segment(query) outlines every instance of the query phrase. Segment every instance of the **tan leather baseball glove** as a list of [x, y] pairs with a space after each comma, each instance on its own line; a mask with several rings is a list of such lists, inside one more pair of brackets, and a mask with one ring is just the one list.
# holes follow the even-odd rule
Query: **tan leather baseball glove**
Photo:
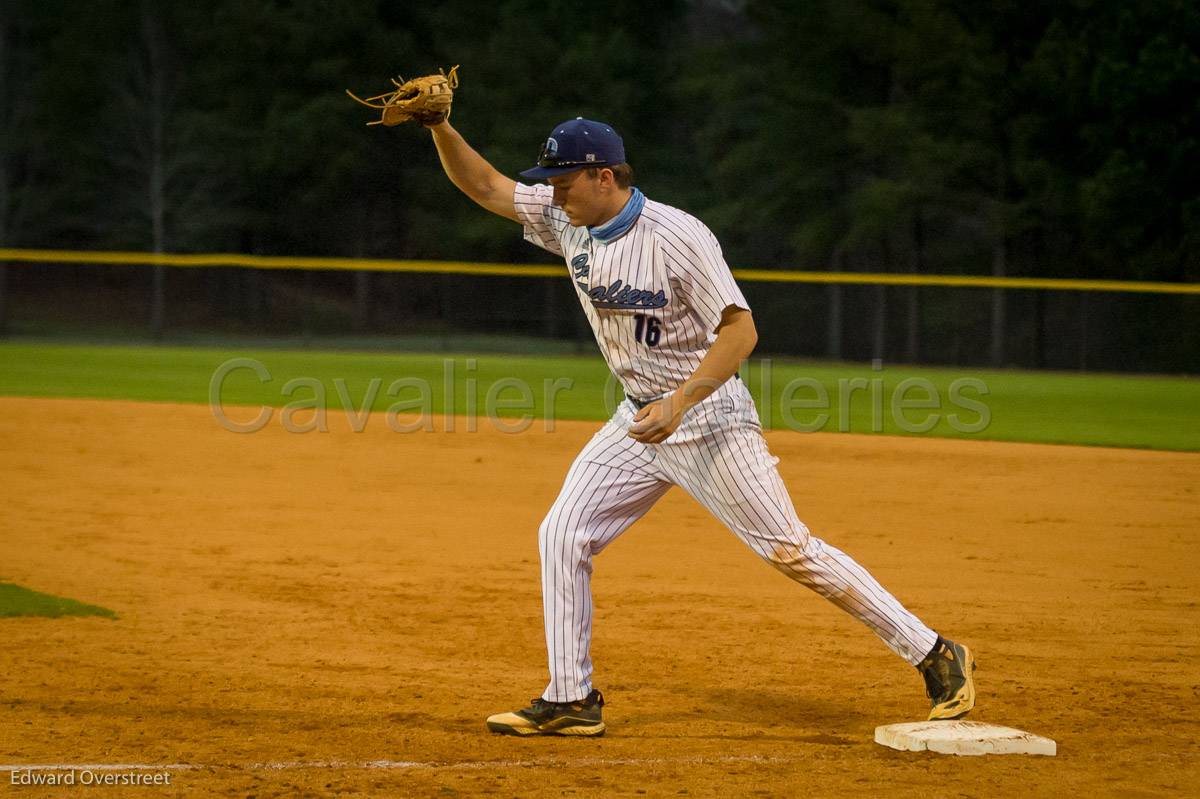
[[458, 87], [457, 65], [446, 74], [442, 69], [436, 74], [411, 79], [407, 81], [392, 79], [395, 90], [364, 99], [347, 90], [347, 94], [359, 103], [382, 111], [381, 118], [366, 124], [392, 126], [415, 120], [425, 126], [438, 124], [446, 119], [450, 113], [454, 90]]

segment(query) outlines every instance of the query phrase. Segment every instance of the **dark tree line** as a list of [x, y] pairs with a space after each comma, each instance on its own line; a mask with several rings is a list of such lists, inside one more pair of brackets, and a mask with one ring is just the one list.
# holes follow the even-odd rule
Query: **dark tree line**
[[[191, 4], [133, 0], [0, 0], [0, 245], [527, 261], [538, 257], [502, 222], [472, 206], [443, 179], [429, 137], [422, 129], [365, 128], [366, 113], [342, 93], [382, 90], [388, 76], [462, 64], [454, 122], [469, 140], [509, 175], [530, 164], [551, 125], [573, 115], [605, 119], [622, 131], [640, 185], [651, 196], [692, 210], [716, 231], [732, 265], [745, 267], [1118, 278], [1195, 282], [1200, 269], [1200, 6], [1187, 0], [1062, 0], [1050, 3], [956, 0], [667, 0], [653, 5], [621, 0], [602, 5], [564, 0], [450, 0], [435, 4], [341, 0], [211, 0]], [[919, 294], [898, 298], [907, 356], [919, 358]], [[831, 353], [836, 353], [840, 289], [829, 289]], [[1004, 329], [1006, 295], [996, 291], [989, 311], [993, 326]], [[237, 291], [255, 303], [253, 284]]]

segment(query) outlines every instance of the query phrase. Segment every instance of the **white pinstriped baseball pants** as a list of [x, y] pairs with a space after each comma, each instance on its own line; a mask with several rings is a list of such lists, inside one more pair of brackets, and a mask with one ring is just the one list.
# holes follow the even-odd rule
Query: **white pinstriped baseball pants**
[[592, 663], [589, 655], [593, 607], [590, 588], [592, 559], [653, 506], [673, 484], [682, 487], [767, 562], [791, 578], [812, 589], [867, 625], [895, 652], [914, 666], [935, 646], [937, 634], [907, 610], [862, 567], [844, 553], [813, 536], [797, 516], [776, 466], [779, 460], [769, 453], [751, 396], [741, 380], [732, 379], [688, 412], [681, 426], [661, 445], [645, 445], [626, 437], [636, 409], [627, 400], [577, 456], [552, 507], [539, 528], [545, 629], [551, 680], [542, 697], [549, 701], [576, 701], [591, 692]]

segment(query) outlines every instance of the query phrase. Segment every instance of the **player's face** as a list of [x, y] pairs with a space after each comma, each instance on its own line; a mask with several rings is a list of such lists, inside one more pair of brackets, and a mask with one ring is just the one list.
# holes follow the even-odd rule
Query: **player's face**
[[586, 170], [580, 170], [562, 175], [550, 177], [547, 182], [554, 188], [553, 204], [562, 208], [572, 226], [594, 225], [603, 220], [599, 218], [604, 215], [604, 196], [601, 189], [599, 176], [589, 176]]

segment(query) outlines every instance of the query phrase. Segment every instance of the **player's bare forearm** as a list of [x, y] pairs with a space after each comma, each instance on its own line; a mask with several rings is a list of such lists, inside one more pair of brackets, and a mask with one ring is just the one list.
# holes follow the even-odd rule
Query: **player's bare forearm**
[[684, 411], [708, 397], [736, 373], [740, 365], [753, 351], [757, 343], [757, 333], [751, 312], [741, 308], [732, 307], [723, 314], [722, 323], [718, 326], [716, 340], [693, 374], [673, 395]]
[[461, 135], [446, 121], [430, 127], [442, 166], [451, 182], [474, 201], [489, 211], [514, 221], [520, 221], [514, 206], [515, 181], [503, 175], [469, 145]]
[[736, 373], [742, 361], [750, 355], [757, 343], [757, 332], [750, 311], [731, 306], [724, 313], [717, 329], [717, 338], [690, 378], [670, 395], [641, 409], [635, 417], [635, 424], [631, 426], [629, 436], [644, 443], [658, 443], [666, 439], [679, 425], [686, 410], [708, 397]]

